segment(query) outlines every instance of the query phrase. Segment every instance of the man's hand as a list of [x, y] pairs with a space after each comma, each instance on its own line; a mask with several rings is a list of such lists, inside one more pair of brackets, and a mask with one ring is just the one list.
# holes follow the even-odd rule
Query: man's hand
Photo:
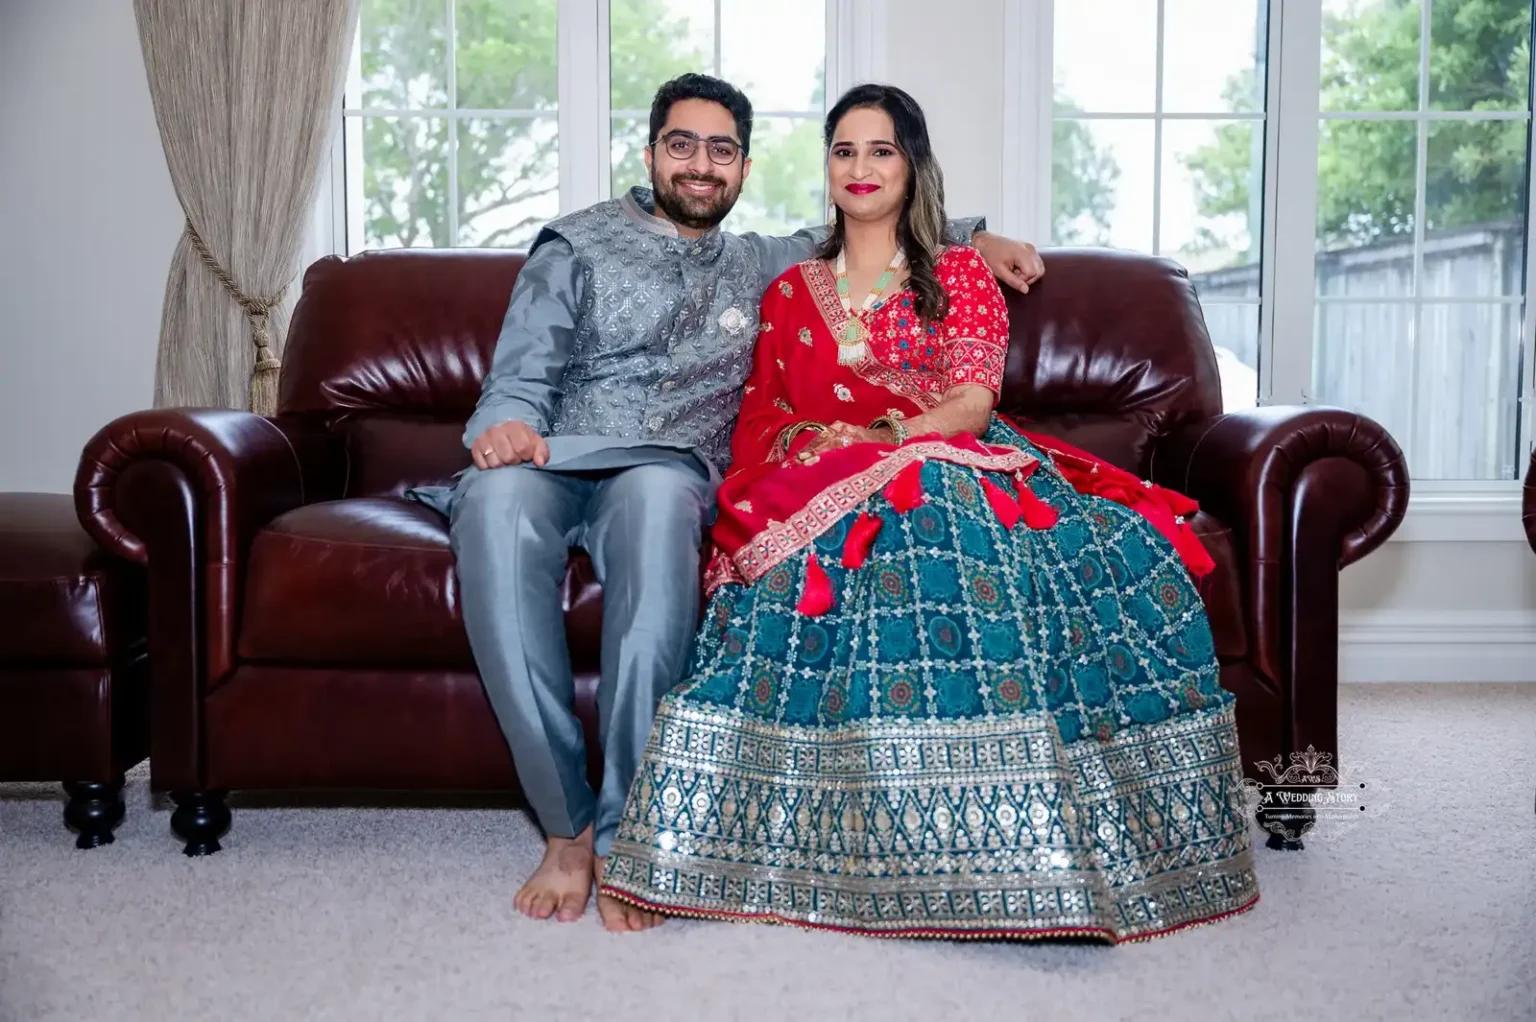
[[1031, 285], [1041, 278], [1045, 272], [1044, 263], [1033, 244], [1017, 241], [983, 231], [975, 234], [971, 242], [997, 278], [1022, 293], [1028, 293]]
[[471, 449], [474, 464], [482, 470], [515, 465], [530, 461], [538, 467], [543, 467], [548, 462], [549, 452], [546, 441], [527, 424], [517, 420], [511, 420], [488, 427], [474, 442]]

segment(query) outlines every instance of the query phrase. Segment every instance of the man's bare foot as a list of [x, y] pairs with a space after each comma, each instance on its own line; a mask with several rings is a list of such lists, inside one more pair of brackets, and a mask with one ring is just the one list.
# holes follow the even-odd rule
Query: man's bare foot
[[[597, 900], [598, 911], [604, 926], [610, 932], [635, 932], [650, 929], [662, 924], [666, 918], [660, 914], [646, 911], [622, 900], [603, 893], [599, 889]], [[597, 883], [601, 883], [603, 859], [593, 859], [593, 876]]]
[[590, 827], [573, 839], [549, 836], [545, 855], [540, 865], [516, 895], [514, 903], [517, 910], [533, 919], [544, 920], [552, 917], [564, 923], [578, 920], [584, 912], [592, 890], [594, 872], [593, 833]]

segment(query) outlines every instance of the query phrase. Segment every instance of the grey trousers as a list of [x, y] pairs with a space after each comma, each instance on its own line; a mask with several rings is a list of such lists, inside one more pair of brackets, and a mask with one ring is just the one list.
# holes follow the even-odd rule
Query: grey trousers
[[[683, 679], [698, 620], [701, 532], [713, 513], [714, 483], [696, 462], [674, 460], [597, 472], [569, 473], [521, 466], [480, 472], [466, 482], [452, 505], [450, 534], [462, 589], [465, 626], [488, 695], [510, 747], [523, 790], [543, 829], [552, 836], [573, 837], [593, 825], [597, 854], [607, 854], [661, 697]], [[587, 783], [585, 740], [574, 710], [574, 687], [560, 595], [569, 545], [586, 548], [604, 590], [598, 711], [605, 775], [596, 794]]]

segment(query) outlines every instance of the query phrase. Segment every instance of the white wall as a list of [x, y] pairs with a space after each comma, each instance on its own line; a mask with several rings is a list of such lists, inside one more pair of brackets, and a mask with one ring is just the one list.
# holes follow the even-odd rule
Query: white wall
[[151, 404], [155, 353], [166, 270], [183, 220], [164, 163], [143, 68], [131, 3], [126, 0], [0, 0], [0, 267], [0, 490], [70, 491], [80, 448], [95, 431], [114, 417]]
[[947, 210], [955, 216], [989, 215], [995, 227], [1002, 205], [1003, 45], [1002, 26], [1005, 0], [890, 0], [887, 9], [887, 54], [885, 65], [889, 82], [910, 92], [923, 108], [935, 150], [945, 173]]

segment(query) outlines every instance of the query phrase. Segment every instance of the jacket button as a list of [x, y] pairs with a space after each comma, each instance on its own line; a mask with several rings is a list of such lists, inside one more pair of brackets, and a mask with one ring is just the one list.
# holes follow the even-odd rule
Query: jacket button
[[664, 420], [658, 417], [650, 420], [647, 424], [647, 428], [653, 433], [658, 431], [664, 426]]
[[670, 391], [676, 386], [676, 382], [673, 380], [667, 380], [662, 382], [661, 386], [664, 391]]

